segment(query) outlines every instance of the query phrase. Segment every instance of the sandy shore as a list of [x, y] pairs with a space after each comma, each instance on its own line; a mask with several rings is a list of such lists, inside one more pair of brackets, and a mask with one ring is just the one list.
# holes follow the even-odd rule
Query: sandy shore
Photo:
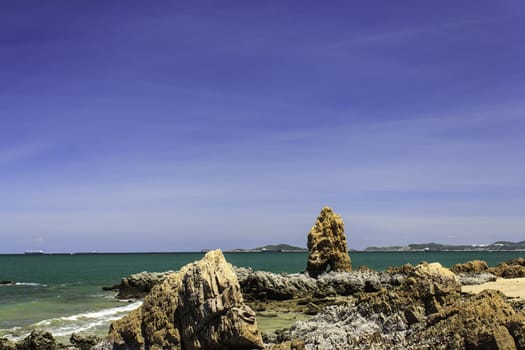
[[525, 299], [525, 278], [521, 278], [505, 279], [499, 278], [494, 282], [489, 282], [479, 285], [475, 285], [463, 286], [462, 289], [463, 292], [478, 293], [486, 289], [491, 289], [498, 290], [502, 292], [509, 297], [517, 297]]

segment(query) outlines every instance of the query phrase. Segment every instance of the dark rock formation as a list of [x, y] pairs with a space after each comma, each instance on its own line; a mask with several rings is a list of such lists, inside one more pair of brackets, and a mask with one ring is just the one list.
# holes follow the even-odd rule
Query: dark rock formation
[[74, 345], [81, 350], [88, 350], [92, 349], [95, 345], [101, 342], [101, 339], [94, 335], [88, 335], [76, 333], [73, 333], [70, 338], [70, 342]]
[[0, 285], [13, 285], [16, 283], [13, 281], [5, 280], [1, 280], [3, 281], [0, 281]]
[[377, 291], [384, 287], [391, 287], [400, 284], [404, 277], [401, 275], [393, 275], [385, 273], [380, 273], [370, 270], [359, 270], [348, 272], [333, 272], [322, 274], [316, 279], [310, 278], [303, 274], [277, 274], [261, 271], [253, 271], [247, 268], [236, 268], [236, 273], [244, 296], [249, 299], [258, 300], [287, 300], [295, 298], [315, 297], [320, 298], [331, 296], [346, 296], [355, 294], [359, 292], [372, 292]]
[[25, 338], [17, 344], [17, 350], [57, 350], [57, 343], [51, 333], [46, 331], [40, 330], [34, 330]]
[[341, 217], [333, 212], [330, 207], [324, 207], [308, 235], [308, 245], [309, 255], [306, 270], [305, 272], [310, 276], [315, 278], [321, 274], [330, 271], [340, 272], [345, 271], [351, 271], [351, 264], [344, 232], [344, 223]]
[[155, 286], [163, 282], [167, 276], [173, 273], [173, 271], [161, 272], [151, 272], [143, 271], [145, 272], [136, 273], [122, 279], [120, 284], [112, 287], [104, 287], [103, 290], [118, 290], [117, 298], [122, 299], [140, 299], [145, 297], [153, 288]]
[[224, 258], [222, 251], [209, 251], [202, 260], [185, 266], [178, 272], [171, 274], [160, 284], [153, 288], [141, 307], [122, 319], [113, 323], [110, 329], [110, 337], [113, 341], [116, 349], [125, 349], [136, 350], [146, 348], [194, 350], [199, 349], [215, 350], [230, 349], [246, 349], [263, 348], [262, 338], [258, 330], [254, 312], [244, 303], [239, 284], [232, 267]]
[[348, 304], [330, 306], [309, 321], [296, 323], [290, 331], [290, 338], [299, 338], [305, 342], [306, 348], [319, 349], [342, 348], [349, 349], [360, 348], [412, 350], [421, 349], [454, 349], [458, 350], [485, 349], [525, 349], [525, 315], [515, 311], [503, 295], [494, 291], [486, 291], [476, 296], [461, 296], [459, 283], [453, 273], [437, 264], [420, 264], [409, 271], [406, 266], [407, 277], [400, 286], [375, 293], [361, 294]]

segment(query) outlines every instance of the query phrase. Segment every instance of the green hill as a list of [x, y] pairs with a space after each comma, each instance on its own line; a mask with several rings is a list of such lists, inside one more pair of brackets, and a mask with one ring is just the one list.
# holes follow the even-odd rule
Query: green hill
[[306, 248], [298, 247], [286, 244], [279, 244], [275, 245], [267, 245], [265, 246], [252, 249], [252, 251], [307, 251], [307, 249]]

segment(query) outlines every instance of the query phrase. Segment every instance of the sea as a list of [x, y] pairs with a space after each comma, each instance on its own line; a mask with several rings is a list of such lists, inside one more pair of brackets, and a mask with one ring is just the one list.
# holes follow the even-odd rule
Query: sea
[[[115, 292], [101, 290], [102, 288], [120, 283], [121, 278], [142, 271], [154, 272], [158, 271], [177, 270], [188, 263], [201, 259], [205, 253], [120, 253], [118, 254], [80, 254], [0, 255], [0, 281], [13, 281], [14, 284], [0, 285], [0, 338], [5, 337], [16, 341], [26, 336], [32, 329], [42, 329], [50, 331], [60, 341], [66, 343], [73, 332], [97, 334], [101, 337], [107, 333], [111, 322], [120, 318], [141, 305], [139, 300], [120, 301], [115, 298]], [[353, 267], [366, 266], [380, 272], [391, 266], [399, 266], [407, 263], [416, 264], [422, 261], [439, 262], [446, 267], [476, 259], [486, 260], [490, 267], [519, 256], [525, 256], [524, 252], [495, 251], [491, 252], [354, 252], [350, 253]], [[239, 253], [225, 253], [226, 259], [235, 266], [244, 267], [278, 273], [298, 273], [305, 269], [308, 253], [300, 252], [291, 252]]]

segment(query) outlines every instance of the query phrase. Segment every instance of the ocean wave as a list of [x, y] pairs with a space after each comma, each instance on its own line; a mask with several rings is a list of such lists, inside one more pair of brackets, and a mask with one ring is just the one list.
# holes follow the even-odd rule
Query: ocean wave
[[137, 301], [125, 306], [121, 306], [113, 308], [86, 312], [74, 315], [44, 320], [23, 328], [23, 330], [19, 327], [15, 327], [8, 329], [1, 330], [0, 334], [4, 333], [9, 338], [16, 341], [22, 339], [29, 334], [32, 329], [44, 329], [52, 333], [56, 337], [61, 337], [68, 336], [74, 332], [80, 332], [102, 330], [107, 331], [110, 322], [121, 318], [142, 305], [142, 301]]
[[48, 287], [48, 285], [42, 283], [30, 282], [12, 282], [14, 283], [10, 283], [0, 284], [0, 286], [4, 287], [15, 286], [29, 286], [44, 287]]
[[48, 287], [48, 285], [40, 283], [32, 282], [16, 282], [15, 285], [18, 286], [35, 286]]

